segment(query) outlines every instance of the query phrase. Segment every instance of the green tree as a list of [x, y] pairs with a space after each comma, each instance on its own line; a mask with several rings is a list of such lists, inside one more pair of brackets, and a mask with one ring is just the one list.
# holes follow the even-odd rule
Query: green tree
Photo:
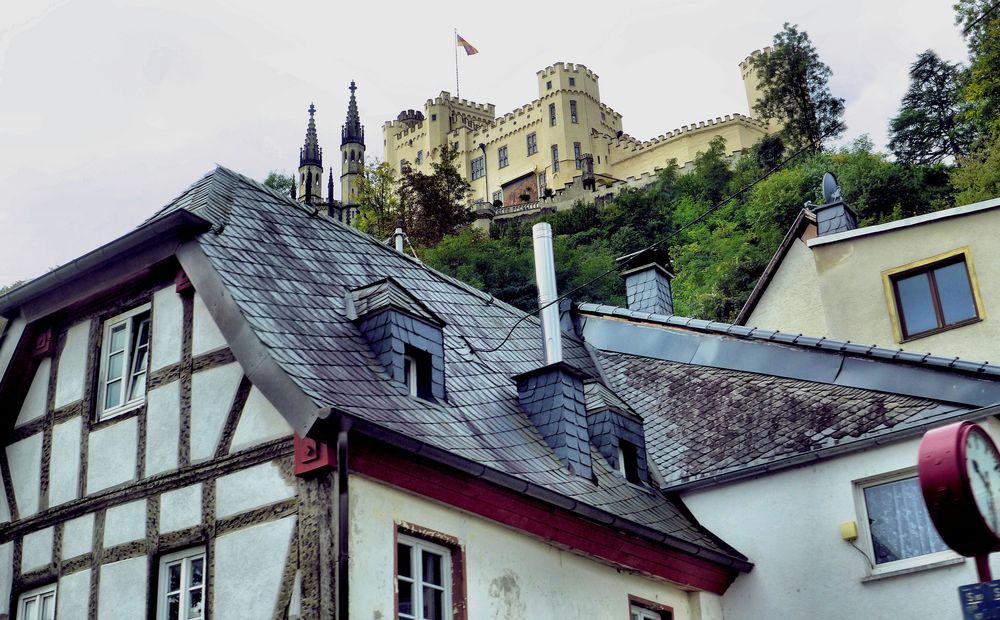
[[958, 64], [944, 61], [931, 49], [918, 55], [910, 70], [910, 85], [902, 100], [899, 114], [890, 120], [889, 131], [890, 140], [888, 146], [899, 161], [921, 165], [939, 163], [946, 160], [956, 160], [967, 153], [971, 136], [968, 124], [962, 121], [962, 71]]
[[395, 169], [386, 162], [377, 163], [372, 160], [365, 165], [364, 171], [359, 180], [357, 201], [358, 209], [358, 216], [355, 222], [359, 229], [380, 239], [384, 238], [391, 234], [401, 219], [405, 219], [400, 207], [399, 184]]
[[979, 43], [974, 52], [964, 93], [968, 107], [966, 116], [978, 132], [978, 146], [984, 147], [992, 143], [994, 138], [1000, 135], [1000, 19], [992, 19], [985, 26]]
[[953, 173], [952, 178], [956, 190], [955, 203], [962, 205], [986, 200], [1000, 196], [1000, 135], [991, 142], [963, 161], [962, 166]]
[[754, 56], [752, 62], [760, 81], [761, 100], [754, 106], [755, 112], [765, 120], [777, 119], [785, 125], [780, 134], [785, 144], [795, 150], [813, 144], [817, 150], [822, 147], [821, 141], [842, 134], [845, 128], [842, 120], [844, 109], [843, 99], [832, 96], [827, 85], [832, 71], [820, 59], [806, 32], [798, 30], [796, 26], [785, 23], [782, 31], [774, 35], [772, 52]]
[[263, 182], [264, 185], [281, 193], [287, 195], [295, 188], [295, 176], [289, 175], [277, 170], [271, 170]]
[[407, 234], [418, 245], [431, 245], [439, 242], [445, 235], [452, 234], [470, 221], [466, 205], [470, 190], [470, 186], [457, 170], [455, 163], [458, 156], [457, 150], [444, 146], [439, 159], [431, 164], [433, 172], [429, 175], [410, 169], [404, 171], [401, 181], [400, 200], [403, 208]]

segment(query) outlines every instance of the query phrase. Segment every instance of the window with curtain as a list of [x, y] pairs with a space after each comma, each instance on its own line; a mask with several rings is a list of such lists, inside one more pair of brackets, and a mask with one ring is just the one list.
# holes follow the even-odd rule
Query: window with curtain
[[948, 548], [939, 536], [931, 521], [924, 502], [917, 477], [910, 477], [863, 486], [863, 494], [875, 564], [882, 564], [947, 550]]

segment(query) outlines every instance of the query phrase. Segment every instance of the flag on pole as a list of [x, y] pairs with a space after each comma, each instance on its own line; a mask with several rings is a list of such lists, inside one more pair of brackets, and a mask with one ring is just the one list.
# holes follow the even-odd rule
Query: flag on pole
[[472, 55], [478, 53], [478, 50], [468, 42], [462, 37], [456, 33], [457, 39], [457, 46], [462, 46], [468, 55]]

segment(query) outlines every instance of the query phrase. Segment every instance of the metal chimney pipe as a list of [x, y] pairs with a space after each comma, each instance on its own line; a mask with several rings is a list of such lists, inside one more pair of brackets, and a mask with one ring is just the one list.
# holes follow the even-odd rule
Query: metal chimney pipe
[[552, 229], [549, 223], [539, 223], [532, 226], [535, 268], [544, 348], [544, 363], [548, 365], [562, 361], [561, 335], [558, 304], [552, 303], [558, 298], [553, 252]]
[[393, 233], [395, 249], [402, 254], [404, 250], [404, 238], [405, 236], [402, 227], [397, 227]]

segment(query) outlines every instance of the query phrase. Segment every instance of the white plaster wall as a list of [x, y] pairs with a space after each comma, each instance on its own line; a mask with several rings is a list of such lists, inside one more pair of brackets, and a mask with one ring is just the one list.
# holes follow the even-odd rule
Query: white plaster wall
[[200, 525], [202, 518], [202, 484], [196, 484], [190, 486], [163, 493], [160, 498], [160, 505], [159, 524], [161, 533], [166, 533]]
[[151, 476], [178, 468], [180, 421], [180, 392], [177, 380], [150, 391], [147, 395], [145, 476]]
[[13, 543], [9, 542], [0, 545], [0, 614], [9, 613], [9, 602], [12, 588], [13, 570]]
[[269, 618], [274, 616], [296, 517], [290, 516], [281, 519], [237, 530], [219, 537], [215, 544], [214, 569], [215, 580], [213, 606], [215, 620], [244, 620], [248, 618]]
[[38, 512], [39, 506], [42, 445], [42, 437], [41, 432], [7, 446], [7, 456], [10, 469], [15, 500], [19, 517], [23, 519]]
[[973, 561], [862, 583], [869, 572], [867, 560], [839, 536], [839, 523], [859, 520], [852, 481], [915, 466], [919, 438], [745, 481], [684, 494], [683, 500], [703, 525], [749, 557], [756, 567], [748, 574], [740, 575], [722, 598], [726, 620], [747, 620], [774, 617], [777, 609], [782, 617], [818, 620], [852, 618], [960, 618], [957, 587], [977, 580]]
[[59, 579], [57, 593], [57, 606], [56, 615], [59, 620], [85, 620], [88, 616], [91, 569], [87, 569], [63, 576]]
[[747, 326], [778, 330], [816, 336], [827, 335], [827, 327], [819, 281], [812, 252], [803, 241], [797, 239], [792, 242], [788, 252], [775, 273], [770, 283], [746, 322]]
[[79, 489], [81, 458], [82, 417], [78, 416], [53, 426], [49, 479], [49, 507], [55, 506], [77, 498], [79, 494]]
[[17, 427], [39, 418], [45, 414], [46, 410], [51, 367], [51, 359], [47, 357], [40, 362], [21, 407], [15, 425]]
[[256, 387], [252, 387], [233, 436], [230, 452], [235, 452], [271, 440], [291, 435], [293, 431], [290, 426], [277, 410]]
[[137, 419], [132, 417], [90, 433], [88, 446], [87, 493], [93, 493], [135, 479], [137, 463]]
[[103, 546], [107, 548], [146, 538], [147, 501], [144, 499], [109, 508], [105, 511], [105, 520], [103, 536]]
[[193, 302], [192, 341], [192, 355], [198, 355], [226, 346], [226, 341], [210, 314], [200, 295], [195, 291]]
[[217, 518], [223, 518], [294, 497], [296, 493], [296, 488], [293, 482], [286, 479], [275, 462], [269, 462], [256, 465], [216, 479], [216, 506]]
[[813, 247], [831, 337], [846, 338], [859, 342], [892, 346], [896, 343], [880, 272], [967, 246], [970, 250], [987, 317], [984, 321], [904, 343], [902, 348], [917, 351], [930, 351], [937, 355], [962, 357], [967, 359], [996, 361], [1000, 328], [996, 318], [1000, 308], [1000, 245], [996, 242], [1000, 227], [1000, 210], [992, 209], [974, 214]]
[[351, 476], [350, 582], [352, 616], [360, 618], [394, 618], [394, 532], [398, 521], [408, 522], [457, 538], [464, 549], [469, 618], [524, 620], [548, 618], [614, 619], [627, 617], [629, 594], [673, 607], [676, 620], [694, 619], [688, 593], [663, 582], [628, 572], [550, 545], [514, 530], [358, 476]]
[[61, 560], [67, 560], [92, 551], [95, 516], [92, 512], [71, 520], [63, 524], [63, 532], [61, 548]]
[[191, 461], [195, 462], [212, 458], [216, 450], [237, 389], [243, 375], [242, 369], [238, 363], [230, 363], [193, 374], [191, 392]]
[[171, 286], [155, 292], [153, 296], [152, 309], [152, 322], [150, 367], [152, 371], [180, 362], [183, 330], [183, 304], [180, 296], [175, 291], [175, 287]]
[[148, 571], [146, 555], [101, 566], [98, 606], [98, 620], [108, 620], [140, 619], [146, 617]]
[[87, 346], [90, 327], [90, 322], [86, 321], [74, 325], [68, 331], [64, 345], [57, 366], [55, 401], [54, 405], [56, 409], [83, 398], [86, 377]]
[[25, 535], [22, 541], [22, 550], [21, 573], [27, 572], [45, 567], [53, 562], [54, 527], [49, 527], [44, 529]]

